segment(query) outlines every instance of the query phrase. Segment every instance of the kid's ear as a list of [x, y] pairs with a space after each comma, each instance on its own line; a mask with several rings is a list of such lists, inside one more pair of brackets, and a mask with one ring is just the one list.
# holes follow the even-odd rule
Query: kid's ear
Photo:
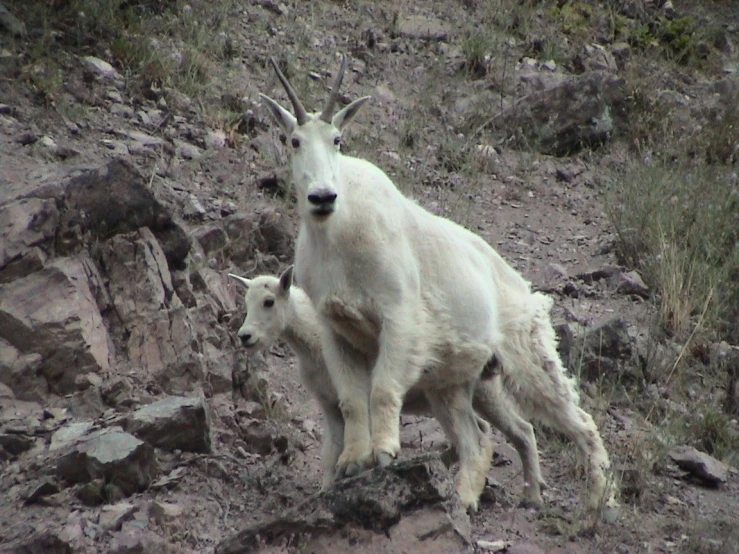
[[288, 293], [293, 283], [293, 278], [294, 266], [292, 265], [284, 271], [280, 277], [280, 293], [284, 294]]

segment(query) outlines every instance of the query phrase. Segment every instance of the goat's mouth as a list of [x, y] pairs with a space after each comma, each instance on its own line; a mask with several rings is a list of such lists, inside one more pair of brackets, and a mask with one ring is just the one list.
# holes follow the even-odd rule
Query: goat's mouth
[[316, 206], [311, 209], [311, 214], [319, 219], [324, 219], [331, 215], [334, 212], [335, 208], [333, 204], [321, 204]]
[[256, 338], [258, 339], [252, 340], [254, 341], [246, 342], [242, 341], [242, 345], [245, 349], [250, 350], [254, 349], [259, 343], [260, 339]]

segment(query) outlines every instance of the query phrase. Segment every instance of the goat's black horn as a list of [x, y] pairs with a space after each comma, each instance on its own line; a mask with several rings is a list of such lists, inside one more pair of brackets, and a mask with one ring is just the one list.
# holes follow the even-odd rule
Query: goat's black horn
[[308, 115], [306, 111], [289, 82], [283, 74], [274, 59], [271, 56], [269, 60], [273, 67], [289, 98], [293, 106], [295, 112], [295, 116], [299, 125], [303, 125], [308, 119]]
[[338, 97], [339, 89], [341, 85], [347, 64], [346, 55], [342, 53], [342, 59], [341, 66], [335, 80], [331, 90], [329, 99], [325, 107], [320, 116], [320, 119], [328, 123], [331, 123], [332, 115]]

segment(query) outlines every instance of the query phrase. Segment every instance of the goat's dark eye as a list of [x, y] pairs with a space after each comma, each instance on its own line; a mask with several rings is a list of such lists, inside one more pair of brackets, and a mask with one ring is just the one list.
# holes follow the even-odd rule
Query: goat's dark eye
[[273, 307], [274, 303], [274, 299], [266, 299], [264, 302], [264, 307], [269, 308]]
[[340, 136], [336, 136], [334, 139], [334, 144], [338, 146], [341, 142], [341, 138]]
[[300, 140], [297, 138], [292, 138], [291, 143], [294, 148], [299, 148], [300, 144]]

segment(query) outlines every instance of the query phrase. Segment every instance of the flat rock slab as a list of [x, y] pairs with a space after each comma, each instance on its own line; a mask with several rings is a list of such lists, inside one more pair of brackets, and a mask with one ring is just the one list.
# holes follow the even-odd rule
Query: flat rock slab
[[60, 454], [56, 461], [56, 472], [62, 478], [71, 483], [86, 483], [96, 479], [103, 479], [105, 483], [118, 487], [125, 496], [145, 490], [157, 470], [153, 448], [148, 444], [125, 432], [120, 427], [111, 427], [82, 437], [72, 445], [60, 450]]
[[170, 396], [140, 408], [134, 412], [125, 420], [124, 427], [128, 432], [145, 441], [152, 446], [171, 451], [177, 449], [182, 451], [211, 452], [211, 443], [210, 426], [204, 402], [201, 398], [193, 397]]
[[434, 41], [443, 41], [447, 40], [449, 34], [448, 27], [444, 22], [436, 18], [419, 15], [411, 15], [400, 20], [398, 24], [398, 35], [404, 38]]
[[30, 537], [15, 545], [12, 549], [7, 551], [13, 554], [72, 554], [73, 550], [71, 546], [50, 530], [46, 530], [35, 533]]
[[679, 467], [712, 485], [716, 486], [726, 482], [728, 471], [727, 465], [711, 456], [692, 447], [686, 446], [679, 446], [669, 452], [669, 456]]
[[127, 357], [133, 365], [141, 368], [158, 380], [164, 389], [171, 393], [180, 393], [192, 389], [192, 383], [202, 381], [205, 373], [205, 362], [201, 353], [197, 351], [199, 341], [190, 316], [175, 291], [165, 254], [151, 230], [145, 227], [131, 233], [115, 235], [100, 247], [100, 256], [108, 278], [108, 289], [117, 314], [129, 332], [125, 346]]
[[351, 551], [356, 554], [384, 551], [422, 551], [427, 554], [438, 552], [471, 552], [470, 536], [471, 523], [457, 496], [449, 473], [438, 454], [434, 453], [392, 464], [386, 468], [376, 468], [353, 478], [340, 481], [327, 491], [316, 494], [279, 516], [249, 527], [220, 543], [216, 549], [216, 554], [235, 554], [245, 552], [271, 552], [270, 547], [288, 544], [328, 554]]
[[94, 424], [90, 421], [84, 421], [80, 422], [73, 422], [59, 429], [52, 434], [49, 449], [51, 452], [71, 445], [77, 442], [93, 430]]

